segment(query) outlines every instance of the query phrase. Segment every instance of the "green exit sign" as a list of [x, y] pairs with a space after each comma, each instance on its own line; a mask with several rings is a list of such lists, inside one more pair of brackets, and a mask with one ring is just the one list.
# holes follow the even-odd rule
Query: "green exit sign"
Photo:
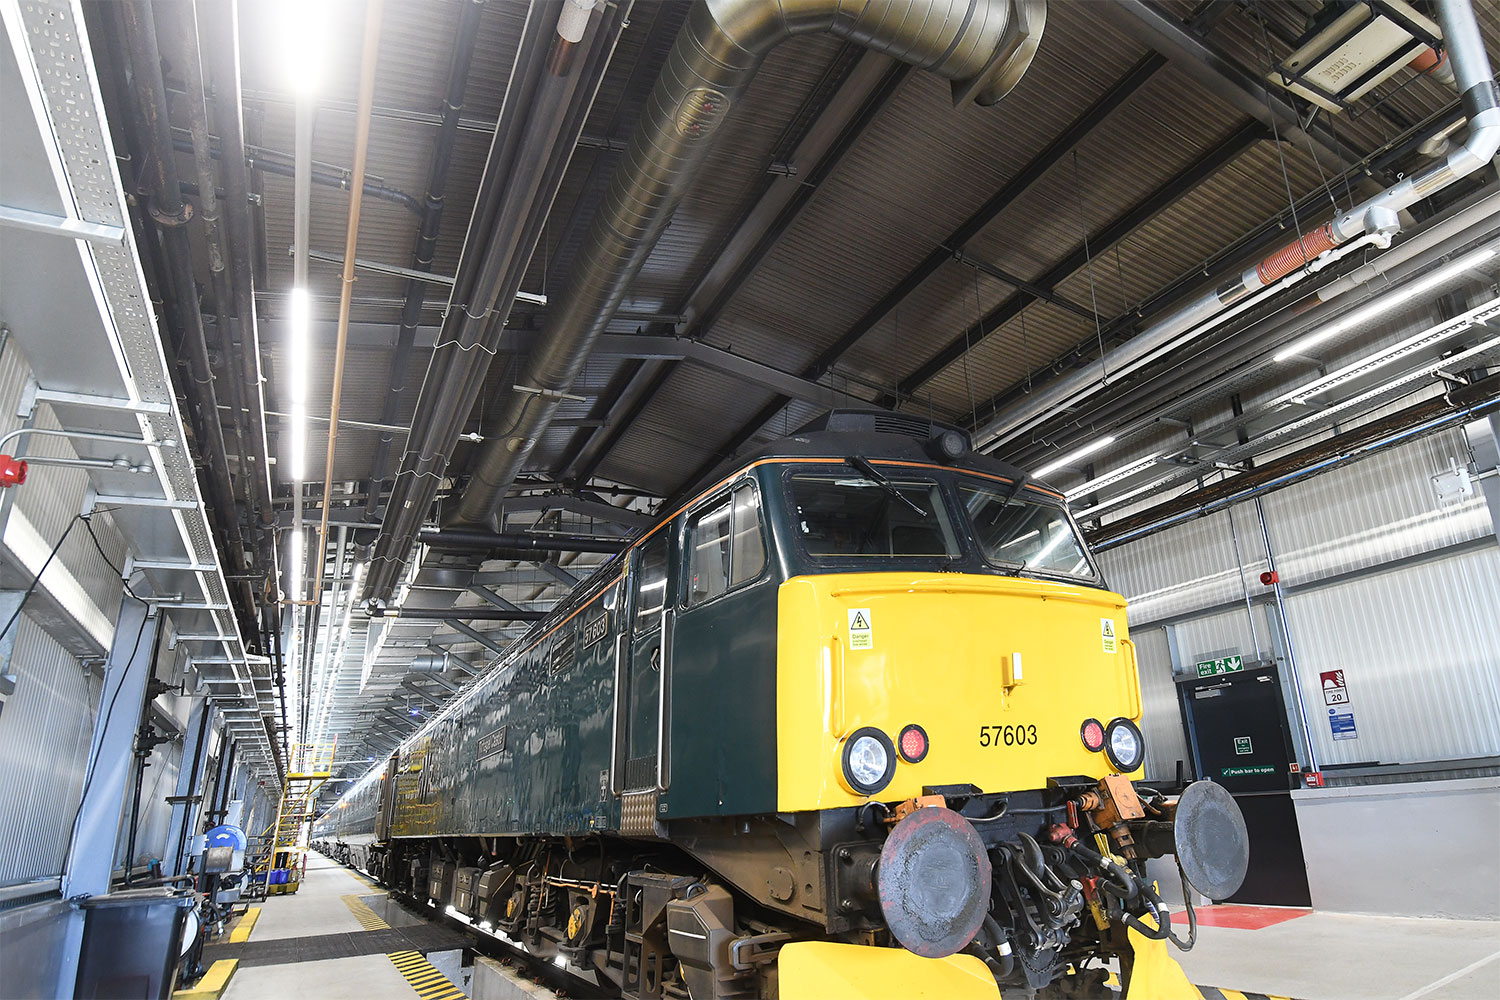
[[1196, 662], [1197, 677], [1208, 677], [1230, 673], [1243, 671], [1243, 661], [1239, 655]]

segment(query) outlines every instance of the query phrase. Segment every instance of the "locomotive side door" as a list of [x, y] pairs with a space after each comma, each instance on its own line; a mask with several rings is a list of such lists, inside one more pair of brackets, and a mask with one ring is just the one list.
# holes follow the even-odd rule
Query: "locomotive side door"
[[667, 788], [670, 764], [666, 722], [670, 717], [670, 666], [672, 603], [670, 599], [671, 527], [659, 532], [631, 555], [631, 614], [619, 637], [617, 673], [621, 684], [616, 693], [616, 761], [620, 762], [613, 783], [617, 793]]

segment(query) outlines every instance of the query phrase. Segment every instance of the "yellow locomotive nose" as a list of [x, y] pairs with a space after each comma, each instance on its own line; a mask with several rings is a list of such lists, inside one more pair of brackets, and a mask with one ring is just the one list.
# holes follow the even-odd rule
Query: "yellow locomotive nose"
[[1070, 583], [981, 574], [886, 573], [825, 573], [793, 578], [781, 586], [778, 602], [778, 802], [784, 811], [843, 807], [872, 798], [890, 802], [919, 796], [928, 785], [971, 784], [985, 790], [1043, 788], [1051, 776], [1129, 774], [1139, 770], [1144, 756], [1135, 722], [1142, 714], [1134, 650], [1126, 635], [1124, 598], [1107, 591]]

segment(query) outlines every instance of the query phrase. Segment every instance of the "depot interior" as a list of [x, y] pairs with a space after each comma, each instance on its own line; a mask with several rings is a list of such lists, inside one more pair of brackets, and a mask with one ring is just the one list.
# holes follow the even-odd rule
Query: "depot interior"
[[[1194, 985], [1291, 998], [1487, 996], [1500, 956], [1500, 472], [1500, 184], [1491, 61], [1500, 55], [1500, 14], [1478, 0], [1194, 0], [891, 2], [885, 29], [816, 2], [773, 26], [730, 86], [686, 91], [678, 47], [713, 20], [755, 19], [755, 4], [569, 0], [247, 2], [4, 0], [0, 88], [0, 912], [0, 992], [7, 996], [511, 996], [494, 959], [511, 947], [442, 898], [404, 900], [309, 846], [309, 825], [511, 655], [573, 588], [738, 459], [835, 412], [961, 429], [966, 448], [1012, 464], [1063, 495], [1109, 589], [1127, 599], [1146, 750], [1138, 780], [1169, 795], [1202, 778], [1233, 794], [1250, 836], [1249, 873], [1229, 900], [1197, 899], [1198, 946], [1175, 957]], [[977, 76], [953, 44], [928, 53], [880, 34], [904, 17], [952, 34], [992, 17], [1006, 35]], [[1168, 857], [1159, 883], [1180, 917], [1183, 898]]]

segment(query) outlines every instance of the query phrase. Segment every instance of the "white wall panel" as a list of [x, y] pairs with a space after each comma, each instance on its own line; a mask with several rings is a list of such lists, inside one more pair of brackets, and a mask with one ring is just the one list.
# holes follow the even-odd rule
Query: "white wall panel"
[[1128, 620], [1132, 627], [1244, 598], [1243, 580], [1255, 582], [1251, 593], [1261, 590], [1257, 577], [1264, 567], [1262, 543], [1252, 515], [1248, 523], [1240, 511], [1235, 521], [1243, 570], [1236, 559], [1234, 537], [1227, 512], [1218, 512], [1107, 550], [1098, 556], [1109, 586], [1129, 601]]
[[1184, 761], [1185, 773], [1190, 773], [1191, 769], [1165, 627], [1133, 631], [1130, 636], [1136, 646], [1142, 692], [1143, 721], [1142, 729], [1147, 751], [1144, 775], [1148, 781], [1162, 781], [1174, 779], [1178, 760]]
[[[1315, 744], [1324, 763], [1410, 763], [1500, 755], [1500, 549], [1487, 547], [1352, 579], [1289, 597], [1288, 618]], [[1333, 741], [1319, 682], [1320, 672], [1344, 669], [1351, 701], [1337, 710], [1354, 712], [1359, 738]]]
[[1295, 586], [1353, 570], [1366, 568], [1488, 535], [1493, 531], [1482, 497], [1446, 507], [1438, 502], [1430, 477], [1448, 469], [1453, 458], [1467, 462], [1467, 449], [1460, 430], [1442, 432], [1374, 455], [1330, 473], [1300, 482], [1263, 498], [1266, 519], [1281, 576], [1288, 585]]
[[12, 668], [17, 677], [15, 689], [0, 713], [0, 886], [59, 874], [83, 786], [99, 688], [98, 679], [25, 614], [17, 620]]

